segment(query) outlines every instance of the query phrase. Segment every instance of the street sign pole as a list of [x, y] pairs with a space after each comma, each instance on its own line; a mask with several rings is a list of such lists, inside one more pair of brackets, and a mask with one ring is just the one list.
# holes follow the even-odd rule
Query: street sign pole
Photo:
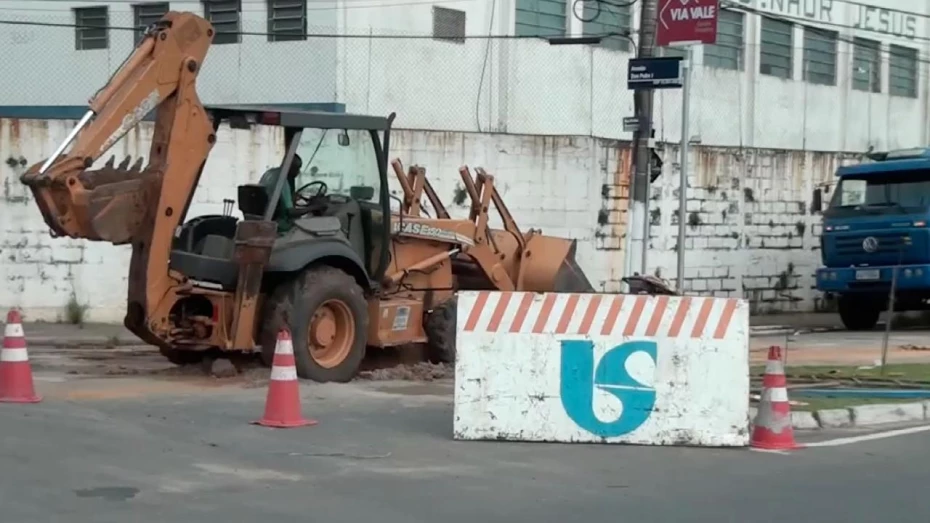
[[677, 266], [677, 282], [676, 287], [679, 292], [684, 288], [686, 219], [687, 189], [688, 185], [690, 128], [690, 95], [691, 73], [693, 54], [693, 46], [688, 45], [687, 53], [682, 63], [682, 104], [680, 158], [679, 216], [678, 231]]
[[683, 292], [685, 267], [687, 203], [689, 163], [690, 125], [690, 90], [693, 62], [693, 48], [696, 44], [716, 44], [720, 0], [659, 0], [658, 25], [656, 33], [656, 45], [662, 47], [676, 45], [685, 47], [687, 52], [681, 66], [680, 85], [682, 89], [682, 112], [681, 121], [680, 164], [677, 258], [677, 291]]

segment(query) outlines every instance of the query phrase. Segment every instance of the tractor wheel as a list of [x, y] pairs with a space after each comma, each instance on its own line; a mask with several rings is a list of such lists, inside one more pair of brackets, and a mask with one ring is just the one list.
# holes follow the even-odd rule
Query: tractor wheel
[[456, 355], [456, 338], [457, 304], [456, 298], [452, 298], [434, 309], [425, 317], [424, 328], [428, 341], [428, 356], [430, 361], [434, 363], [454, 363]]
[[206, 354], [205, 351], [182, 350], [171, 348], [160, 347], [159, 352], [172, 364], [180, 366], [198, 364], [202, 362]]
[[347, 382], [355, 377], [365, 354], [369, 319], [367, 305], [362, 289], [350, 275], [336, 268], [325, 266], [314, 266], [307, 269], [292, 281], [280, 285], [273, 291], [265, 308], [261, 339], [263, 359], [267, 366], [272, 364], [278, 332], [282, 326], [288, 326], [292, 336], [297, 374], [302, 378], [320, 382]]

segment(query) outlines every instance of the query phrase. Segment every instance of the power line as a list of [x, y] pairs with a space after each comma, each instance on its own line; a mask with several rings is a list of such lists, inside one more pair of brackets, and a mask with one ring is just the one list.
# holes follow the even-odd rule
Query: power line
[[[342, 0], [343, 6], [310, 7], [315, 3], [328, 3], [332, 0], [306, 0], [307, 10], [331, 10], [343, 8], [354, 2], [365, 2], [371, 0]], [[590, 3], [608, 5], [615, 7], [626, 7], [634, 4], [639, 0], [586, 0]], [[930, 18], [930, 14], [891, 8], [881, 8], [887, 11], [923, 18]], [[868, 8], [877, 8], [877, 6], [854, 0], [833, 0], [833, 3]], [[30, 0], [28, 4], [74, 4], [73, 0]], [[100, 0], [106, 4], [116, 4], [131, 5], [144, 3], [140, 0]], [[240, 0], [241, 5], [267, 5], [267, 0]], [[464, 0], [441, 0], [437, 2], [416, 2], [427, 5], [434, 3], [451, 3], [455, 1], [460, 2]], [[34, 10], [30, 8], [0, 8], [5, 9]], [[756, 9], [750, 6], [744, 6], [751, 9]], [[380, 5], [373, 5], [372, 7], [380, 7]], [[0, 0], [1, 5], [4, 0]]]
[[[316, 3], [329, 3], [325, 1], [317, 2], [313, 0], [308, 0], [305, 9], [309, 11], [319, 11], [349, 9], [372, 9], [386, 7], [398, 7], [422, 5], [426, 6], [439, 3], [453, 3], [470, 2], [476, 0], [438, 0], [418, 2], [406, 2], [390, 4], [349, 5], [355, 2], [367, 2], [372, 0], [343, 0], [343, 5], [312, 6]], [[632, 7], [640, 0], [576, 0], [572, 3], [594, 4], [599, 12], [602, 5], [620, 8]], [[809, 21], [806, 19], [772, 13], [765, 11], [759, 11], [755, 8], [744, 4], [736, 4], [725, 0], [721, 3], [729, 4], [733, 7], [766, 15], [784, 16], [801, 21]], [[57, 9], [44, 9], [28, 7], [1, 7], [4, 0], [0, 0], [0, 11], [59, 12]], [[68, 8], [60, 10], [70, 12], [74, 0], [30, 0], [28, 6], [42, 3], [51, 4], [69, 4]], [[881, 8], [887, 11], [904, 14], [926, 19], [930, 19], [930, 14], [891, 8]], [[835, 2], [863, 8], [876, 8], [876, 6], [852, 0], [832, 0]], [[140, 0], [102, 0], [105, 4], [128, 5], [140, 4]], [[267, 6], [267, 0], [240, 0], [241, 5]], [[267, 8], [240, 9], [241, 12], [266, 12]], [[814, 22], [843, 27], [852, 27], [839, 24], [825, 22]], [[594, 20], [584, 20], [590, 22]]]
[[[860, 7], [868, 7], [875, 8], [877, 6], [854, 0], [833, 0], [834, 3], [840, 3]], [[919, 17], [930, 18], [930, 15], [918, 12], [889, 8], [882, 8], [890, 11], [917, 16]], [[599, 1], [605, 4], [619, 4], [616, 6], [625, 6], [622, 4], [635, 3], [639, 0], [588, 0], [591, 1]], [[115, 4], [134, 4], [145, 3], [139, 0], [100, 0], [104, 3]], [[72, 4], [74, 0], [29, 0], [32, 4], [43, 3], [65, 3]], [[250, 4], [255, 5], [259, 4], [263, 5], [267, 5], [267, 0], [240, 0], [240, 3], [244, 5]], [[307, 0], [307, 6], [316, 3], [325, 3], [332, 0]], [[367, 0], [341, 0], [345, 3], [350, 3]], [[158, 0], [151, 2], [156, 4]]]
[[[432, 40], [435, 36], [427, 35], [379, 34], [366, 33], [350, 34], [328, 33], [306, 33], [300, 34], [286, 33], [290, 36], [299, 36], [304, 38], [349, 39], [419, 40]], [[63, 28], [104, 29], [118, 31], [130, 31], [137, 32], [141, 28], [132, 26], [93, 25], [59, 22], [44, 22], [25, 20], [10, 20], [0, 19], [0, 25]], [[790, 23], [803, 22], [811, 23], [807, 19], [785, 15], [773, 14], [724, 0], [723, 5], [724, 9], [744, 12]], [[465, 35], [463, 39], [480, 40], [522, 40], [545, 39], [545, 37], [534, 35], [503, 35], [483, 34], [481, 35]], [[618, 36], [629, 37], [636, 35], [639, 31], [630, 31], [585, 35], [589, 37], [605, 39]], [[280, 34], [266, 31], [229, 31], [221, 34], [235, 34], [241, 36], [276, 36]], [[817, 24], [848, 29], [853, 27], [837, 23], [813, 22]], [[921, 58], [919, 49], [909, 48], [917, 52], [916, 63], [930, 63], [930, 58]], [[838, 35], [836, 40], [855, 45], [855, 40]], [[890, 49], [881, 48], [875, 49], [881, 55], [893, 55]], [[596, 0], [615, 6], [621, 0]], [[915, 40], [930, 41], [930, 37], [914, 36]], [[744, 47], [763, 44], [748, 44], [744, 43]], [[738, 47], [717, 44], [723, 47], [736, 48]], [[801, 24], [816, 29], [816, 26]], [[45, 1], [66, 1], [64, 0], [41, 0]], [[413, 4], [425, 4], [425, 2], [416, 2]]]
[[[341, 6], [333, 5], [315, 7], [309, 4], [305, 7], [306, 11], [318, 11], [357, 10], [417, 6], [430, 6], [436, 4], [447, 4], [469, 2], [473, 2], [477, 0], [451, 0], [405, 1], [394, 3], [370, 3], [363, 5], [352, 5], [353, 2], [372, 2], [372, 0], [342, 0], [348, 3]], [[20, 7], [3, 7], [0, 2], [0, 11], [15, 11], [70, 14], [73, 7], [42, 9], [44, 8]], [[267, 12], [267, 8], [259, 8], [249, 9], [241, 8], [238, 12]], [[115, 1], [110, 2], [126, 5], [135, 5], [139, 4], [138, 0]], [[265, 5], [266, 0], [252, 2], [242, 2], [246, 5]], [[31, 0], [30, 4], [41, 2], [55, 2], [59, 0]], [[72, 0], [61, 0], [62, 1], [72, 2]], [[94, 7], [107, 7], [105, 6], [90, 6]]]
[[[138, 31], [140, 27], [130, 26], [80, 24], [68, 22], [43, 22], [31, 20], [16, 20], [0, 19], [0, 25], [68, 28], [104, 29], [118, 31]], [[301, 36], [307, 38], [362, 38], [385, 39], [434, 39], [433, 35], [406, 35], [361, 33], [357, 34], [325, 33], [305, 33], [301, 34], [288, 32], [289, 36]], [[466, 35], [461, 38], [474, 40], [497, 39], [503, 40], [516, 39], [545, 39], [545, 36], [533, 35], [504, 35], [482, 34], [480, 35]], [[746, 8], [740, 7], [736, 10], [744, 11], [749, 14], [756, 14], [788, 22], [804, 21], [804, 19], [774, 15]], [[236, 34], [242, 36], [276, 36], [280, 34], [264, 31], [222, 31], [222, 34]], [[599, 34], [585, 35], [594, 38], [607, 38], [617, 36], [635, 36], [639, 31], [618, 31]], [[844, 37], [838, 36], [837, 40], [847, 43], [854, 43], [854, 41]], [[922, 41], [930, 41], [929, 37], [914, 37]], [[762, 44], [743, 44], [747, 46]], [[842, 28], [847, 26], [837, 25]]]
[[[278, 36], [282, 35], [309, 38], [348, 39], [385, 39], [414, 40], [423, 39], [432, 40], [436, 38], [432, 35], [402, 35], [361, 33], [357, 34], [323, 33], [296, 33], [292, 32], [278, 33], [263, 31], [218, 31], [217, 34], [247, 36]], [[74, 23], [65, 23], [13, 20], [0, 20], [0, 25], [63, 28], [101, 29], [120, 31], [139, 31], [141, 27], [78, 24]], [[545, 40], [546, 37], [535, 35], [466, 35], [460, 38], [475, 40], [529, 40], [538, 39]], [[612, 36], [618, 36], [618, 33], [604, 33], [600, 34], [586, 35], [593, 38], [608, 38]]]
[[[865, 28], [858, 28], [840, 23], [810, 20], [806, 18], [763, 11], [729, 0], [721, 0], [722, 8], [726, 10], [734, 10], [803, 25], [813, 24], [846, 29], [853, 29], [888, 36], [896, 36]], [[639, 0], [574, 0], [572, 4], [574, 16], [583, 22], [592, 22], [598, 18], [604, 6], [619, 8], [627, 8], [636, 4]], [[353, 2], [364, 2], [373, 0], [342, 0], [347, 3], [341, 6], [312, 7], [313, 1], [307, 3], [306, 10], [377, 9], [388, 7], [428, 6], [439, 3], [450, 3], [473, 2], [477, 0], [447, 0], [413, 1], [359, 5], [349, 5]], [[591, 19], [579, 17], [574, 7], [578, 4], [595, 6], [595, 15]], [[65, 10], [3, 7], [0, 3], [0, 11], [61, 12], [70, 12], [70, 8]], [[21, 25], [81, 27], [73, 24], [58, 24], [50, 22], [21, 21]], [[104, 0], [112, 3], [130, 5], [137, 5], [139, 0]], [[267, 0], [240, 0], [242, 4], [266, 5]], [[72, 3], [72, 0], [32, 0], [32, 2], [61, 3], [65, 2]], [[875, 7], [848, 0], [835, 0], [851, 5], [867, 7]], [[925, 14], [890, 9], [888, 10], [928, 18]], [[256, 32], [240, 32], [241, 35], [268, 36], [268, 33]], [[324, 37], [341, 37], [345, 35], [309, 34], [305, 36]], [[913, 40], [930, 42], [930, 38], [914, 35]], [[241, 10], [247, 12], [264, 12], [268, 9], [255, 9], [253, 10]], [[120, 30], [129, 29], [116, 26], [108, 26], [107, 29]], [[14, 21], [0, 20], [0, 24], [11, 25]], [[855, 43], [840, 36], [837, 40], [849, 43]], [[432, 38], [428, 36], [404, 36], [408, 38]], [[489, 35], [466, 37], [489, 39]], [[492, 38], [507, 39], [505, 35], [491, 36]], [[637, 31], [628, 31], [631, 36]], [[104, 26], [93, 26], [99, 28]]]
[[[170, 3], [168, 2], [135, 0], [100, 0], [101, 4], [99, 7], [103, 7], [107, 4], [138, 5], [165, 3]], [[69, 4], [68, 9], [72, 8], [73, 0], [29, 0], [30, 4], [48, 3], [51, 4]], [[262, 5], [264, 6], [268, 4], [268, 0], [240, 0], [240, 5]], [[320, 7], [310, 7], [314, 4], [335, 4], [332, 0], [317, 1], [313, 0], [308, 0], [306, 3], [308, 9], [323, 9]], [[346, 4], [372, 1], [370, 0], [341, 0]], [[334, 9], [339, 7], [332, 5], [327, 9]], [[4, 4], [6, 0], [0, 0], [0, 5]], [[468, 0], [458, 0], [462, 2]], [[98, 7], [96, 6], [87, 6], [90, 7]]]

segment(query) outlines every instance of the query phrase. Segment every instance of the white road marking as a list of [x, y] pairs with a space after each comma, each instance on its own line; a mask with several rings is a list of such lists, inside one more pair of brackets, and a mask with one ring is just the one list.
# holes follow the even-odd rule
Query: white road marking
[[922, 426], [905, 428], [870, 434], [840, 438], [803, 444], [806, 447], [824, 447], [837, 446], [861, 442], [881, 439], [911, 434], [930, 431], [930, 425], [924, 425]]
[[[749, 450], [756, 452], [774, 454], [785, 455], [789, 455], [793, 452], [790, 450], [775, 450], [756, 448], [750, 447]], [[796, 449], [799, 450], [801, 449]]]

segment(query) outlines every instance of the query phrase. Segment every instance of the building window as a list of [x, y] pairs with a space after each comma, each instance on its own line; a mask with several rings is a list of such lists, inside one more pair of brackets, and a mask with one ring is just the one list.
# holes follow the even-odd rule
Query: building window
[[241, 42], [241, 0], [204, 0], [204, 8], [205, 18], [213, 25], [215, 32], [213, 44], [228, 44]]
[[137, 44], [142, 38], [149, 27], [162, 18], [163, 15], [169, 11], [169, 2], [149, 2], [133, 5], [133, 9], [135, 33], [135, 40]]
[[803, 66], [803, 80], [810, 83], [822, 85], [836, 86], [837, 47], [838, 33], [817, 28], [804, 27]]
[[889, 60], [889, 93], [893, 96], [916, 98], [918, 85], [918, 51], [915, 49], [894, 45], [890, 45]]
[[854, 38], [853, 45], [853, 55], [852, 88], [861, 91], [881, 92], [881, 76], [882, 62], [880, 52], [880, 42], [861, 38]]
[[268, 22], [267, 29], [269, 42], [307, 40], [307, 0], [268, 0], [267, 4]]
[[465, 11], [434, 6], [432, 7], [432, 21], [433, 25], [432, 32], [434, 39], [460, 43], [465, 43], [466, 19], [466, 15]]
[[565, 36], [567, 24], [567, 0], [516, 0], [515, 17], [515, 36], [540, 37], [544, 38]]
[[100, 7], [87, 7], [74, 9], [75, 24], [75, 50], [87, 50], [104, 49], [108, 48], [108, 28], [109, 24], [108, 15], [108, 7], [104, 6]]
[[793, 43], [793, 24], [763, 16], [761, 27], [760, 64], [760, 73], [790, 80], [793, 76], [793, 55], [792, 51]]
[[[583, 0], [583, 35], [588, 36], [601, 36], [616, 33], [629, 35], [632, 31], [632, 8], [630, 3], [625, 5], [608, 3], [601, 0]], [[607, 48], [630, 52], [631, 48], [631, 42], [628, 38], [621, 36], [608, 36], [602, 39], [600, 45]]]
[[744, 34], [744, 24], [745, 16], [742, 12], [727, 10], [719, 11], [716, 45], [705, 45], [703, 62], [705, 66], [734, 70], [743, 70], [745, 41]]

